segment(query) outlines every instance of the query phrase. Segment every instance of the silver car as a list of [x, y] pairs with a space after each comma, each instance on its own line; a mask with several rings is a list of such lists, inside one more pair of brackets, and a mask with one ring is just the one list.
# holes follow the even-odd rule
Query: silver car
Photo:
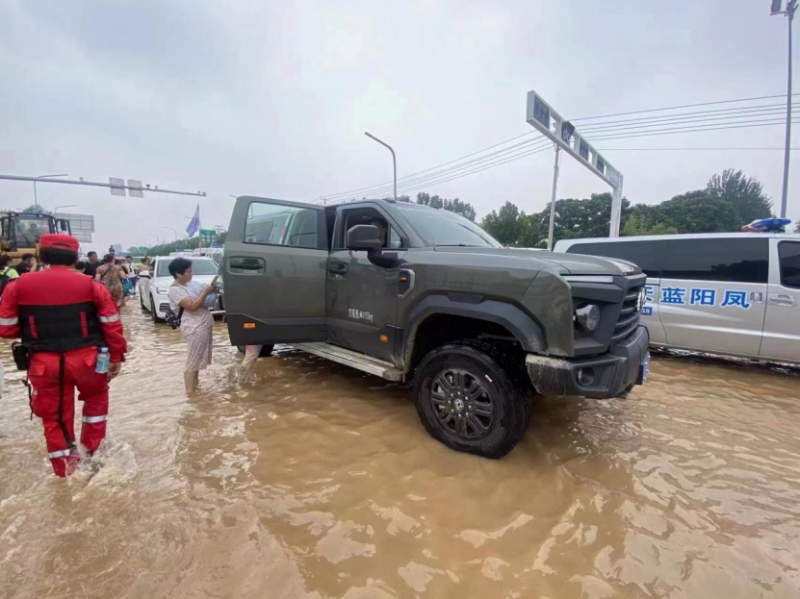
[[647, 276], [647, 296], [641, 322], [648, 327], [652, 346], [683, 349], [769, 361], [800, 364], [800, 235], [780, 233], [723, 233], [563, 240], [556, 244], [555, 251], [593, 255], [632, 262], [640, 266]]

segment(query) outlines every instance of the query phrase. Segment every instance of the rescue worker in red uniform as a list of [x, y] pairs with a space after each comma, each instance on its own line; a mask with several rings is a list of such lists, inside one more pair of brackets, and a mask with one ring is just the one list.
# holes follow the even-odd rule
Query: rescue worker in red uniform
[[[74, 433], [74, 392], [76, 387], [83, 402], [81, 436], [80, 442], [90, 454], [97, 450], [105, 435], [109, 401], [109, 380], [119, 373], [127, 348], [119, 313], [113, 300], [104, 285], [74, 271], [78, 256], [78, 241], [73, 236], [58, 234], [45, 234], [40, 239], [40, 260], [51, 268], [21, 278], [6, 286], [0, 304], [0, 338], [20, 338], [30, 355], [28, 376], [33, 388], [31, 405], [33, 413], [42, 419], [49, 457], [56, 475], [63, 477], [72, 474], [78, 466], [80, 458]], [[108, 347], [111, 362], [108, 374], [96, 374], [96, 360], [101, 347]]]

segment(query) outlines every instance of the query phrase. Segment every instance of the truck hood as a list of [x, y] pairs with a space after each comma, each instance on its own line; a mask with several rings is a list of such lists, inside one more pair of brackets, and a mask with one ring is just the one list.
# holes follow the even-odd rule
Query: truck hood
[[510, 258], [531, 260], [531, 268], [556, 267], [561, 274], [568, 275], [591, 275], [624, 276], [641, 273], [639, 267], [632, 263], [617, 259], [601, 258], [587, 255], [524, 249], [469, 247], [439, 246], [433, 249], [437, 252], [491, 256], [496, 256], [499, 261]]

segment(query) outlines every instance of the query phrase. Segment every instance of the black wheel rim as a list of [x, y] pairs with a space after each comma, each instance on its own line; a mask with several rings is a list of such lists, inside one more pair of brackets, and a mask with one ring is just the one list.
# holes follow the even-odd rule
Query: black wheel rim
[[484, 437], [491, 432], [495, 421], [495, 406], [491, 395], [481, 380], [468, 371], [456, 369], [448, 369], [439, 373], [433, 380], [430, 397], [434, 413], [440, 426], [449, 434], [463, 440], [473, 441]]

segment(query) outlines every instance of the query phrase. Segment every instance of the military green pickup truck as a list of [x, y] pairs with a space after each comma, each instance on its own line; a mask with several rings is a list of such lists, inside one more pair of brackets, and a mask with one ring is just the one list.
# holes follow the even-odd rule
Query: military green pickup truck
[[518, 443], [528, 425], [531, 401], [535, 394], [607, 398], [627, 394], [646, 378], [649, 358], [647, 329], [638, 323], [644, 300], [645, 275], [632, 263], [580, 255], [505, 248], [475, 224], [456, 214], [404, 202], [367, 200], [326, 207], [257, 197], [238, 197], [232, 217], [222, 265], [229, 335], [232, 345], [262, 344], [268, 354], [275, 343], [288, 343], [298, 349], [394, 381], [411, 381], [417, 412], [429, 434], [451, 448], [492, 458], [502, 457]]

